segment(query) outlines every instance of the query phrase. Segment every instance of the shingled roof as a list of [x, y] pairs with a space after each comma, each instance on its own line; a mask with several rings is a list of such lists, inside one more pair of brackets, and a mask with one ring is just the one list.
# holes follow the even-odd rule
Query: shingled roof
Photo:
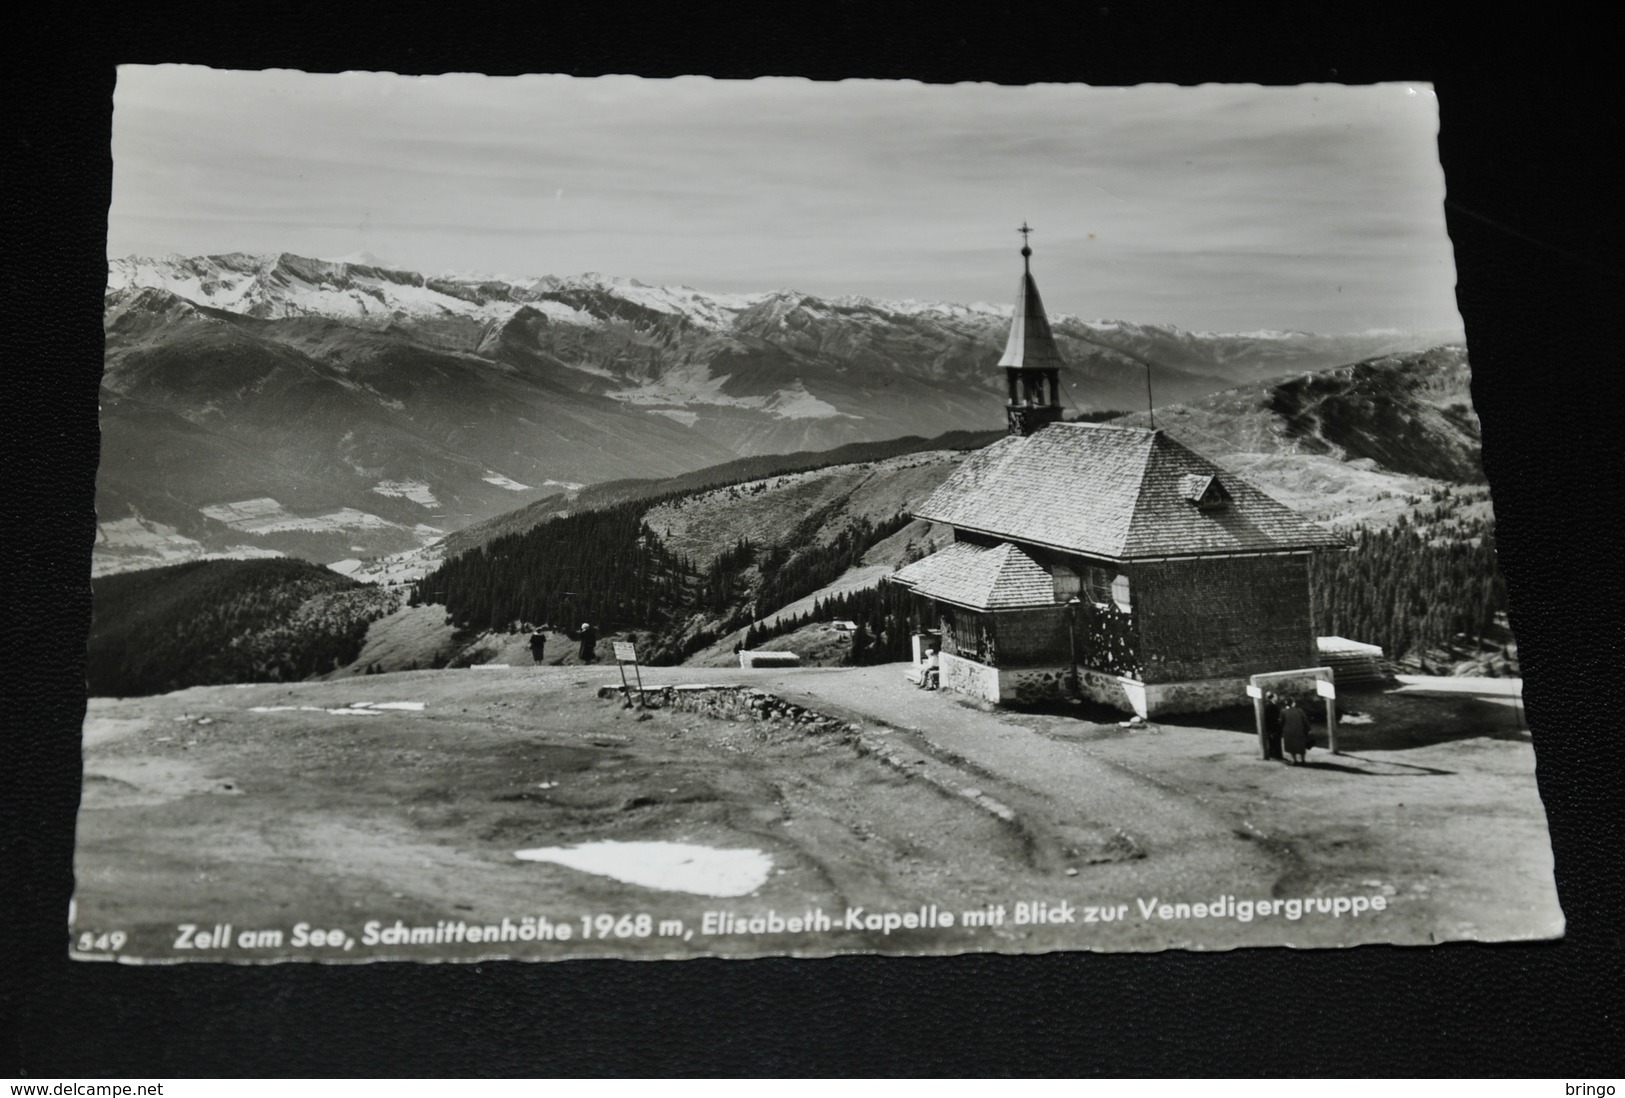
[[989, 548], [959, 542], [892, 574], [891, 580], [912, 588], [917, 594], [977, 610], [996, 610], [1053, 605], [1054, 587], [1050, 574], [1018, 548], [1008, 543]]
[[[1111, 560], [1345, 548], [1344, 541], [1158, 430], [1091, 424], [1053, 424], [1027, 437], [1010, 436], [974, 454], [914, 512], [915, 517], [988, 535]], [[1210, 490], [1202, 507], [1189, 498], [1194, 477], [1214, 478], [1230, 498], [1217, 500]]]

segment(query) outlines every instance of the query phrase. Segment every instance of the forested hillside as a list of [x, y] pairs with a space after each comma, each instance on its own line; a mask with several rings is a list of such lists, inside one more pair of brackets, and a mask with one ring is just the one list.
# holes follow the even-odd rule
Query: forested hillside
[[788, 635], [815, 623], [831, 621], [852, 621], [857, 627], [852, 636], [848, 662], [857, 665], [905, 661], [912, 658], [912, 633], [916, 626], [912, 592], [893, 583], [882, 583], [877, 586], [818, 600], [810, 611], [802, 615], [783, 615], [770, 625], [753, 626], [745, 632], [744, 647], [750, 649], [762, 647], [775, 638]]
[[909, 524], [908, 516], [896, 512], [877, 523], [866, 516], [849, 514], [850, 496], [785, 524], [757, 543], [744, 536], [703, 562], [674, 552], [645, 519], [663, 505], [694, 497], [675, 495], [555, 518], [523, 533], [502, 536], [452, 558], [417, 584], [413, 604], [444, 604], [457, 625], [474, 630], [503, 630], [526, 624], [570, 630], [587, 621], [601, 632], [637, 632], [648, 663], [675, 663], [776, 608], [819, 589], [859, 562], [870, 547]]
[[88, 684], [92, 695], [143, 695], [208, 684], [297, 680], [347, 664], [357, 657], [369, 623], [394, 609], [402, 597], [397, 592], [357, 583], [316, 564], [288, 559], [199, 561], [93, 579], [93, 615], [88, 647]]
[[1455, 664], [1477, 660], [1488, 673], [1516, 673], [1517, 661], [1506, 624], [1507, 593], [1496, 559], [1493, 520], [1460, 516], [1453, 496], [1444, 493], [1438, 501], [1387, 527], [1357, 528], [1351, 551], [1313, 557], [1311, 575], [1317, 634], [1344, 636], [1382, 646], [1388, 658], [1439, 673], [1449, 673]]
[[663, 623], [686, 606], [696, 582], [692, 564], [668, 552], [643, 521], [647, 502], [635, 502], [556, 518], [523, 533], [505, 535], [453, 557], [418, 583], [412, 599], [413, 605], [444, 604], [458, 625], [478, 630], [504, 629], [522, 623], [568, 628], [587, 620], [601, 630]]

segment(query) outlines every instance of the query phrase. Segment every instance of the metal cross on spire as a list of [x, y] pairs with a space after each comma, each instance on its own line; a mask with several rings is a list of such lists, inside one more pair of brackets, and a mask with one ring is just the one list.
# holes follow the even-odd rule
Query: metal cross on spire
[[1023, 225], [1018, 230], [1023, 236], [1024, 243], [1021, 252], [1024, 259], [1024, 265], [1028, 264], [1029, 258], [1032, 253], [1028, 239], [1030, 233], [1034, 231], [1027, 224], [1024, 219]]

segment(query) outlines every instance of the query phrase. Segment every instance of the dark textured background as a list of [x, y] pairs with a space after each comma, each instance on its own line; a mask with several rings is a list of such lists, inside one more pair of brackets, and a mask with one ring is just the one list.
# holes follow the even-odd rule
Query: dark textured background
[[[1620, 232], [1612, 167], [1619, 153], [1609, 36], [1579, 8], [1474, 6], [1466, 17], [1379, 4], [1055, 6], [828, 3], [727, 9], [697, 4], [483, 6], [399, 4], [126, 5], [106, 16], [58, 3], [10, 29], [5, 116], [4, 388], [6, 421], [5, 794], [0, 805], [0, 1071], [31, 1076], [673, 1074], [1536, 1074], [1581, 1079], [1619, 1068], [1622, 940], [1617, 512], [1623, 503], [1614, 379], [1620, 367]], [[192, 61], [224, 67], [446, 71], [913, 77], [922, 80], [1145, 82], [1431, 80], [1439, 90], [1448, 209], [1503, 554], [1569, 935], [1557, 944], [1347, 950], [731, 962], [130, 968], [66, 962], [63, 925], [70, 892], [91, 537], [111, 94], [116, 62]]]

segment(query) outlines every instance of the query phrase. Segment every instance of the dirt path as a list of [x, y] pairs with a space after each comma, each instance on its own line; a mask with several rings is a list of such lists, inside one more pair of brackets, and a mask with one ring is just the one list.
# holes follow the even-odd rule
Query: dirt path
[[[1352, 720], [1340, 732], [1340, 756], [1315, 750], [1306, 768], [1259, 761], [1246, 713], [1213, 714], [1126, 731], [1115, 720], [995, 711], [945, 693], [920, 692], [892, 665], [865, 669], [802, 669], [763, 673], [766, 688], [890, 723], [935, 755], [979, 770], [990, 792], [1014, 805], [1029, 831], [1058, 845], [1090, 829], [1122, 832], [1142, 857], [1086, 866], [1075, 879], [1108, 894], [1196, 899], [1226, 891], [1268, 898], [1382, 894], [1392, 904], [1381, 921], [1383, 939], [1396, 942], [1547, 937], [1562, 933], [1563, 919], [1552, 882], [1552, 856], [1534, 776], [1534, 757], [1516, 680], [1405, 677], [1397, 688], [1343, 699]], [[1281, 929], [1283, 944], [1329, 944], [1324, 931], [1301, 924]], [[1234, 937], [1204, 926], [1185, 945], [1212, 947]], [[1365, 939], [1373, 924], [1343, 928], [1342, 945]], [[1165, 942], [1171, 927], [1156, 927]]]
[[922, 692], [902, 678], [899, 664], [871, 668], [803, 671], [778, 679], [787, 696], [804, 695], [831, 706], [860, 711], [915, 735], [935, 753], [970, 765], [1019, 810], [1025, 824], [1036, 831], [1102, 827], [1122, 837], [1140, 860], [1090, 871], [1097, 882], [1115, 887], [1150, 886], [1164, 894], [1202, 889], [1219, 879], [1269, 887], [1296, 863], [1285, 848], [1269, 849], [1242, 819], [1207, 804], [1201, 793], [1128, 764], [1101, 759], [1079, 744], [1063, 742], [969, 705], [947, 692]]

